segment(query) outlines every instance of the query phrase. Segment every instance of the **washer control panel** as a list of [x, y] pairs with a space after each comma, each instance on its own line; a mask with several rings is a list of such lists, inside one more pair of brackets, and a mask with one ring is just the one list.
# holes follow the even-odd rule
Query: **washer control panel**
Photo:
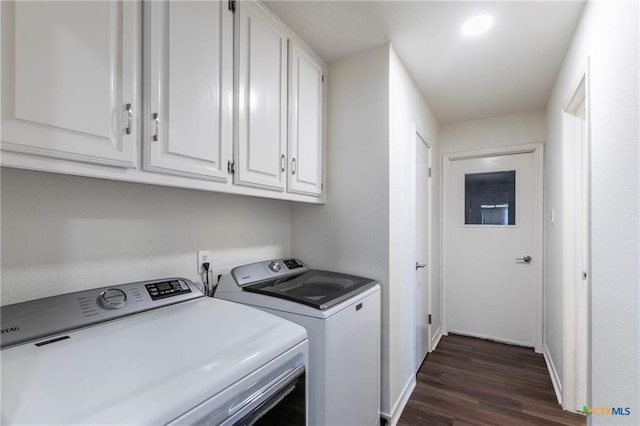
[[199, 298], [205, 297], [195, 284], [184, 278], [170, 278], [164, 279], [124, 284], [66, 294], [0, 307], [0, 319], [2, 326], [0, 341], [1, 348], [36, 340], [40, 348], [62, 340], [52, 336], [98, 323]]
[[242, 287], [244, 286], [299, 274], [309, 271], [309, 269], [303, 262], [298, 259], [292, 258], [287, 258], [283, 259], [277, 259], [249, 264], [234, 268], [230, 273], [238, 285]]
[[177, 280], [164, 281], [147, 284], [145, 286], [152, 300], [156, 300], [180, 295], [181, 294], [190, 293], [191, 291], [186, 281], [182, 279], [175, 279]]

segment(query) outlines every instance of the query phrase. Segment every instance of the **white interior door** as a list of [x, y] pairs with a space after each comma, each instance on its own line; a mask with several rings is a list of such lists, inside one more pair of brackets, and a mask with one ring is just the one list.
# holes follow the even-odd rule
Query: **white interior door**
[[541, 259], [536, 258], [535, 235], [536, 210], [540, 202], [533, 198], [539, 196], [534, 179], [534, 152], [476, 158], [464, 158], [451, 161], [449, 169], [445, 211], [446, 231], [446, 265], [448, 299], [449, 331], [527, 346], [535, 346], [537, 340], [536, 331], [537, 315], [535, 271]]
[[415, 133], [415, 259], [415, 342], [415, 371], [418, 371], [424, 359], [430, 350], [431, 334], [431, 329], [429, 321], [431, 299], [430, 294], [430, 268], [431, 270], [429, 251], [430, 231], [429, 227], [430, 219], [430, 149], [425, 140]]

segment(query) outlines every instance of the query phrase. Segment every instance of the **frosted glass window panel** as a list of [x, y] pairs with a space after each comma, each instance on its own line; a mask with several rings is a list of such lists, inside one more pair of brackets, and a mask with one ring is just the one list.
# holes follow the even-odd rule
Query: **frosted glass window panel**
[[504, 171], [498, 172], [465, 174], [465, 225], [516, 225], [516, 171]]

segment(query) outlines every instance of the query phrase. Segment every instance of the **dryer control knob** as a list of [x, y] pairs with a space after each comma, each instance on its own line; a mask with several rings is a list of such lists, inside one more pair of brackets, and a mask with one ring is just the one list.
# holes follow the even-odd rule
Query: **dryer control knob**
[[280, 263], [276, 261], [271, 261], [273, 262], [270, 262], [268, 266], [269, 266], [270, 270], [271, 270], [274, 272], [279, 272], [281, 268], [281, 267]]
[[102, 307], [109, 309], [115, 309], [122, 308], [126, 303], [127, 298], [125, 292], [119, 289], [108, 289], [100, 294], [99, 301]]

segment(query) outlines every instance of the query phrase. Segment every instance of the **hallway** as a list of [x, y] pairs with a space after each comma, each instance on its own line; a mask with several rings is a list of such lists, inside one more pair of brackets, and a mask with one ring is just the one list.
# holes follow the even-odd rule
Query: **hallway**
[[398, 422], [399, 426], [451, 425], [466, 424], [507, 425], [585, 425], [587, 420], [583, 416], [563, 411], [557, 401], [542, 354], [535, 354], [532, 349], [518, 347], [464, 336], [450, 335], [443, 337], [435, 351], [428, 355], [417, 376], [417, 385]]

